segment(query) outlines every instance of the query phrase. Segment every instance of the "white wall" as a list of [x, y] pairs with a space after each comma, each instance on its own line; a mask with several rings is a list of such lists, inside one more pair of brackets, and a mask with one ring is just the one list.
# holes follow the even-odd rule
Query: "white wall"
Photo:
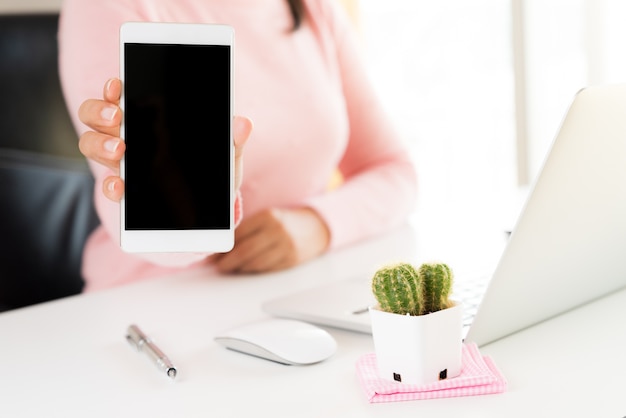
[[21, 13], [30, 12], [28, 13], [47, 12], [52, 12], [59, 11], [62, 0], [2, 0], [0, 3], [0, 14]]
[[417, 165], [420, 191], [418, 210], [421, 219], [445, 219], [465, 227], [469, 221], [474, 226], [487, 224], [491, 228], [500, 216], [507, 229], [517, 214], [517, 198], [514, 146], [515, 142], [514, 81], [511, 44], [511, 15], [509, 2], [501, 0], [448, 0], [432, 1], [400, 0], [360, 0], [360, 27], [362, 31], [368, 68], [386, 106], [410, 147]]

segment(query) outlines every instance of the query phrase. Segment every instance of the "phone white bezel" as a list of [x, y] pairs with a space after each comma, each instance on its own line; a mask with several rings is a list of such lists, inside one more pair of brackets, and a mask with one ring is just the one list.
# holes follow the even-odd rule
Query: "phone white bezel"
[[[234, 207], [236, 194], [234, 190], [234, 143], [230, 129], [230, 209], [229, 229], [159, 230], [125, 230], [125, 197], [120, 201], [120, 246], [124, 251], [132, 253], [189, 252], [200, 253], [227, 252], [234, 247]], [[227, 25], [179, 23], [141, 22], [125, 22], [120, 29], [120, 78], [122, 82], [122, 92], [120, 106], [124, 115], [124, 67], [125, 63], [124, 50], [124, 43], [190, 44], [195, 45], [223, 45], [230, 46], [230, 118], [232, 122], [234, 110], [234, 29]], [[120, 176], [124, 180], [125, 160], [123, 157], [120, 164]], [[124, 139], [124, 121], [122, 121], [120, 136]]]

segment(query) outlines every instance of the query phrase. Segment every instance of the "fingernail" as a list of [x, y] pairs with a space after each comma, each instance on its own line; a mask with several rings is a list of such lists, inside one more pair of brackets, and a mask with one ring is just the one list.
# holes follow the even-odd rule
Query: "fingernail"
[[114, 192], [115, 190], [115, 182], [113, 181], [109, 181], [107, 185], [107, 188], [109, 192]]
[[109, 121], [113, 120], [118, 108], [114, 106], [108, 106], [103, 109], [102, 108], [101, 115], [102, 119]]
[[105, 150], [112, 153], [116, 151], [119, 146], [119, 140], [115, 139], [109, 139], [104, 142], [104, 146]]
[[113, 80], [112, 78], [108, 80], [105, 85], [105, 90], [107, 93], [110, 89], [111, 84]]

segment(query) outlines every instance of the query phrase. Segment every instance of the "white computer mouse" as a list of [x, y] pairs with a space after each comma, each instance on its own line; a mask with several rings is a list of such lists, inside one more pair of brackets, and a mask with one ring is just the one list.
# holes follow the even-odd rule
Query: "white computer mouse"
[[215, 337], [215, 341], [229, 349], [287, 365], [306, 365], [320, 362], [330, 357], [335, 353], [337, 346], [335, 339], [326, 331], [309, 323], [289, 319], [271, 318], [233, 328]]

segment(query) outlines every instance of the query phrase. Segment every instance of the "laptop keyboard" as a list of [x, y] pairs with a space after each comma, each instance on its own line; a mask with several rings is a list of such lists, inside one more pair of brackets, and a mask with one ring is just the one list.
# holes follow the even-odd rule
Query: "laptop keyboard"
[[476, 314], [479, 305], [482, 300], [488, 284], [490, 276], [486, 273], [479, 273], [475, 274], [464, 275], [462, 279], [455, 279], [452, 298], [461, 301], [463, 304], [463, 327], [466, 328], [471, 324]]

